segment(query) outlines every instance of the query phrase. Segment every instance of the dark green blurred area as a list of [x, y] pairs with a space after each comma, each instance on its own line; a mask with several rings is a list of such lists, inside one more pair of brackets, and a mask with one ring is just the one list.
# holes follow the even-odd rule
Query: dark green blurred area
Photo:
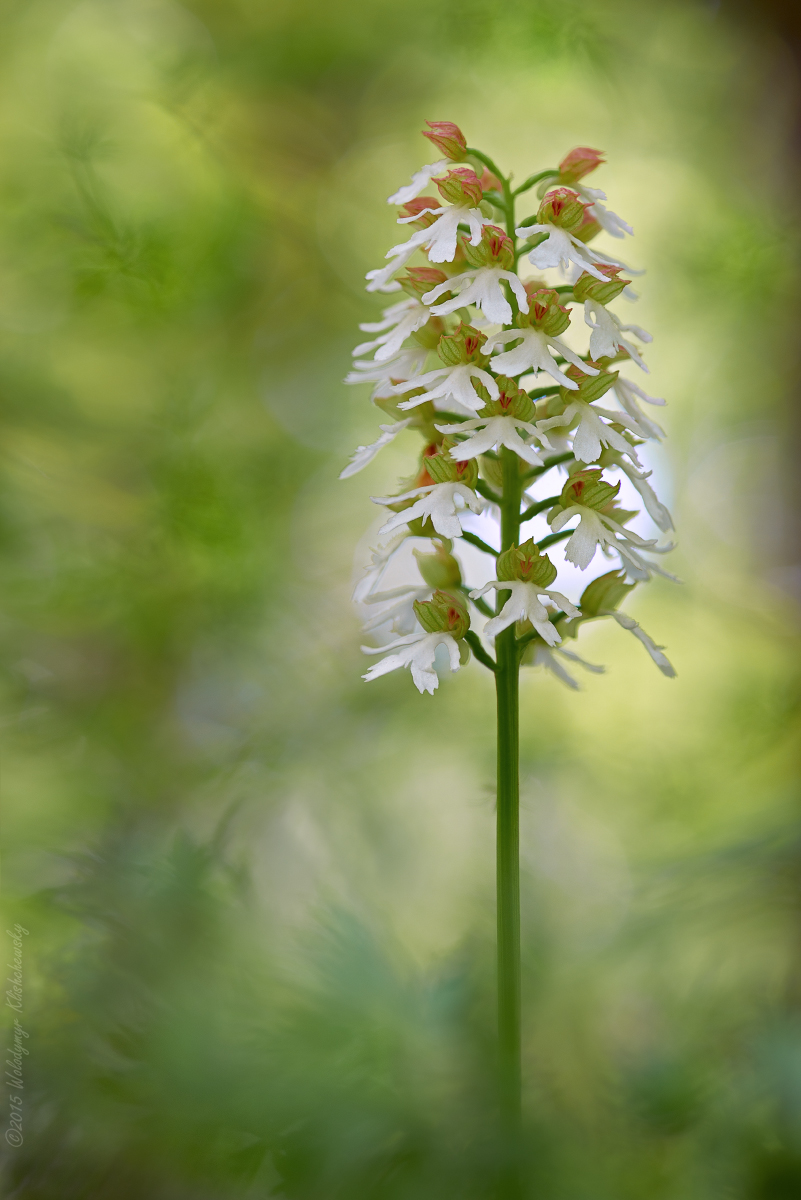
[[25, 1143], [5, 1155], [5, 1195], [29, 1198], [395, 1200], [490, 1197], [497, 1168], [493, 1078], [493, 695], [476, 664], [422, 698], [400, 674], [366, 686], [350, 595], [353, 550], [375, 513], [368, 499], [409, 468], [401, 449], [345, 484], [335, 478], [353, 447], [375, 433], [366, 390], [342, 387], [358, 322], [375, 318], [362, 278], [397, 237], [385, 196], [430, 156], [418, 133], [425, 118], [451, 120], [521, 178], [582, 143], [605, 148], [610, 201], [638, 230], [629, 258], [647, 268], [638, 318], [654, 332], [653, 391], [670, 399], [662, 475], [673, 492], [683, 589], [657, 582], [632, 610], [675, 661], [680, 678], [667, 682], [617, 629], [598, 629], [585, 653], [610, 668], [575, 695], [533, 675], [523, 695], [524, 1023], [529, 1196], [551, 1200], [793, 1200], [801, 1195], [801, 834], [798, 818], [797, 549], [789, 483], [797, 467], [793, 389], [798, 321], [798, 168], [791, 155], [798, 82], [788, 50], [765, 25], [701, 3], [391, 3], [53, 2], [4, 4], [0, 96], [0, 284], [2, 771], [5, 921], [25, 924]]

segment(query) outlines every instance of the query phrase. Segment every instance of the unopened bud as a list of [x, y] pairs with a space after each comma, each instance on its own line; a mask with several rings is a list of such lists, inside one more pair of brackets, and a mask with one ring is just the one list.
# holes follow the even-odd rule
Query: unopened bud
[[607, 304], [617, 297], [632, 280], [622, 278], [618, 278], [621, 268], [605, 264], [600, 264], [597, 269], [606, 277], [606, 281], [600, 280], [586, 272], [579, 277], [573, 286], [573, 293], [576, 301], [582, 303], [589, 298], [603, 305]]
[[482, 346], [487, 339], [487, 335], [471, 326], [461, 323], [455, 332], [449, 335], [444, 335], [439, 339], [438, 352], [440, 359], [449, 366], [454, 366], [476, 360]]
[[532, 421], [535, 415], [534, 405], [526, 392], [521, 390], [514, 379], [504, 376], [497, 376], [496, 381], [499, 391], [499, 396], [497, 400], [488, 400], [482, 411], [482, 416], [492, 417], [497, 416], [512, 416], [519, 420]]
[[591, 208], [586, 206], [582, 220], [578, 227], [572, 230], [572, 235], [580, 241], [585, 244], [589, 243], [601, 230], [601, 226], [595, 217], [591, 215]]
[[435, 545], [434, 553], [426, 554], [418, 550], [413, 551], [422, 577], [426, 584], [434, 588], [450, 589], [458, 587], [461, 583], [461, 575], [459, 563], [441, 541]]
[[458, 126], [452, 122], [444, 121], [426, 121], [430, 131], [423, 131], [422, 135], [434, 144], [444, 156], [452, 161], [461, 161], [465, 158], [466, 144], [466, 138]]
[[528, 323], [551, 337], [563, 333], [570, 323], [570, 310], [559, 303], [560, 295], [555, 290], [543, 287], [537, 287], [530, 290], [527, 285], [526, 290], [529, 300]]
[[475, 459], [461, 460], [454, 460], [450, 453], [453, 448], [458, 448], [458, 444], [452, 437], [446, 437], [443, 441], [436, 454], [425, 459], [425, 466], [434, 483], [458, 482], [464, 484], [473, 489], [478, 479], [478, 466]]
[[570, 232], [577, 228], [581, 224], [585, 211], [585, 207], [576, 192], [569, 188], [561, 187], [550, 191], [545, 195], [538, 211], [537, 219], [539, 224], [551, 224]]
[[415, 601], [413, 607], [418, 620], [427, 633], [445, 632], [457, 639], [463, 638], [470, 628], [470, 620], [466, 603], [463, 597], [454, 592], [437, 590], [430, 601]]
[[559, 180], [561, 184], [568, 184], [575, 183], [594, 170], [605, 163], [604, 152], [586, 147], [580, 147], [573, 150], [563, 158], [559, 165]]
[[546, 555], [541, 555], [532, 538], [518, 547], [514, 545], [498, 556], [497, 563], [497, 580], [518, 580], [535, 584], [546, 589], [556, 578], [557, 570]]
[[480, 179], [481, 186], [484, 193], [494, 191], [503, 194], [503, 184], [494, 173], [485, 168]]
[[422, 196], [413, 199], [404, 204], [401, 209], [403, 215], [407, 217], [415, 216], [419, 219], [411, 223], [421, 229], [431, 226], [436, 219], [431, 210], [436, 210], [442, 207], [440, 201], [433, 197], [427, 196]]
[[[598, 375], [588, 375], [574, 364], [570, 364], [564, 372], [572, 381], [578, 384], [578, 392], [561, 387], [560, 394], [565, 400], [576, 399], [590, 403], [600, 398], [614, 385], [620, 372], [609, 372], [603, 368]], [[589, 359], [586, 366], [598, 368], [602, 368], [602, 364]]]
[[583, 592], [579, 602], [579, 606], [583, 614], [590, 617], [597, 616], [600, 610], [615, 610], [636, 584], [626, 584], [624, 570], [610, 572], [597, 578], [590, 582]]
[[433, 267], [412, 267], [407, 269], [407, 275], [397, 279], [404, 291], [413, 296], [420, 298], [424, 294], [439, 284], [446, 281], [448, 277], [443, 271]]
[[603, 480], [601, 471], [597, 469], [581, 470], [572, 475], [564, 487], [560, 497], [560, 504], [564, 510], [575, 504], [599, 511], [615, 499], [621, 486], [619, 482], [614, 486]]
[[479, 204], [482, 198], [482, 189], [480, 181], [471, 167], [459, 167], [451, 170], [443, 177], [435, 178], [434, 181], [442, 197], [451, 204], [475, 207]]
[[470, 265], [477, 268], [486, 266], [499, 267], [504, 270], [511, 270], [514, 263], [514, 253], [512, 241], [502, 228], [492, 225], [484, 225], [481, 242], [476, 246], [472, 245], [467, 237], [463, 236], [459, 239], [465, 258]]

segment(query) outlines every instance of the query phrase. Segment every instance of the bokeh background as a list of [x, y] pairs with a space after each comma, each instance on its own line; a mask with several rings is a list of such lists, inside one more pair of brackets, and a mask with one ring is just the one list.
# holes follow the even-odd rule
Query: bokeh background
[[491, 1195], [497, 1148], [493, 1099], [493, 699], [490, 678], [475, 664], [421, 698], [404, 672], [366, 686], [350, 595], [355, 551], [376, 513], [368, 498], [409, 467], [401, 441], [358, 478], [336, 481], [353, 447], [375, 436], [367, 389], [342, 387], [357, 324], [378, 311], [362, 280], [397, 236], [385, 197], [431, 156], [418, 132], [425, 118], [450, 120], [519, 178], [585, 143], [609, 153], [598, 182], [638, 233], [627, 256], [646, 268], [638, 319], [657, 336], [649, 355], [654, 393], [668, 397], [666, 449], [653, 462], [677, 520], [679, 588], [659, 579], [627, 606], [676, 663], [679, 678], [667, 681], [618, 626], [585, 629], [579, 650], [610, 669], [575, 692], [530, 671], [522, 684], [526, 1175], [531, 1196], [559, 1200], [793, 1200], [801, 1195], [801, 828], [798, 803], [798, 328], [798, 41], [791, 10], [695, 2], [391, 0], [6, 0], [0, 42], [0, 638], [2, 650], [2, 828], [5, 917], [30, 929], [25, 944], [25, 1143], [4, 1160], [5, 1195], [35, 1199], [200, 1200], [271, 1196], [312, 1200], [468, 1200]]

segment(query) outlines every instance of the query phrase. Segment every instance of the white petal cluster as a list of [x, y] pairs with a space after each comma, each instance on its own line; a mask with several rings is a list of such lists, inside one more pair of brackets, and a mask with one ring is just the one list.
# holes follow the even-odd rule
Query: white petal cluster
[[397, 650], [372, 666], [362, 677], [367, 682], [398, 669], [409, 668], [415, 685], [421, 693], [433, 694], [439, 682], [434, 666], [436, 650], [441, 645], [446, 647], [451, 671], [458, 671], [460, 664], [460, 652], [456, 641], [449, 633], [441, 632], [427, 634], [421, 631], [398, 639], [378, 648], [362, 646], [362, 651], [367, 654], [375, 654], [390, 650]]
[[470, 432], [470, 436], [451, 450], [451, 457], [456, 461], [466, 461], [486, 453], [491, 450], [505, 446], [513, 451], [533, 466], [542, 466], [542, 459], [536, 450], [520, 436], [518, 429], [523, 428], [529, 435], [539, 437], [547, 446], [547, 441], [535, 425], [512, 416], [496, 416], [465, 421], [458, 425], [437, 425], [437, 429], [445, 434]]
[[550, 351], [551, 348], [587, 375], [598, 375], [599, 371], [585, 362], [558, 337], [550, 336], [529, 326], [529, 328], [504, 330], [489, 336], [486, 346], [490, 349], [515, 339], [521, 338], [520, 344], [507, 351], [495, 355], [491, 361], [491, 366], [498, 371], [513, 377], [532, 371], [542, 371], [550, 375], [556, 382], [570, 390], [578, 390], [578, 384], [567, 377], [559, 368]]
[[498, 615], [488, 621], [484, 630], [486, 636], [493, 640], [505, 629], [519, 621], [529, 620], [546, 643], [552, 646], [560, 642], [561, 638], [555, 626], [551, 623], [547, 609], [542, 602], [543, 597], [555, 608], [561, 609], [570, 617], [581, 617], [580, 611], [560, 592], [543, 588], [532, 583], [520, 581], [503, 581], [493, 580], [482, 588], [470, 593], [471, 599], [476, 599], [493, 589], [500, 591], [510, 591], [511, 595]]
[[373, 503], [385, 505], [409, 499], [417, 498], [414, 504], [392, 515], [378, 532], [383, 537], [415, 519], [430, 519], [436, 532], [449, 539], [460, 538], [463, 532], [460, 520], [467, 510], [477, 513], [481, 512], [484, 505], [482, 499], [471, 489], [460, 482], [447, 482], [414, 489], [400, 496], [379, 498], [372, 496]]
[[[450, 278], [424, 295], [424, 302], [432, 305], [432, 314], [444, 316], [471, 304], [480, 309], [488, 321], [503, 324], [510, 322], [513, 317], [512, 309], [504, 293], [502, 285], [503, 281], [508, 282], [522, 312], [528, 313], [528, 299], [522, 282], [514, 272], [488, 266], [470, 270]], [[446, 291], [452, 291], [455, 286], [459, 289], [458, 295], [441, 304], [433, 305], [434, 301]]]

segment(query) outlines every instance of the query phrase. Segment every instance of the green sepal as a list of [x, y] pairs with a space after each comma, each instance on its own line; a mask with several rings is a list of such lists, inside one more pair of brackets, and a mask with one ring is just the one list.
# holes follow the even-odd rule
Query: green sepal
[[625, 584], [625, 572], [621, 570], [614, 570], [592, 580], [587, 586], [582, 594], [578, 606], [586, 617], [596, 617], [601, 610], [616, 610], [627, 594], [635, 587], [636, 583]]
[[418, 620], [425, 631], [429, 633], [445, 632], [457, 639], [463, 638], [470, 627], [470, 620], [466, 602], [462, 596], [454, 592], [442, 590], [437, 590], [430, 601], [415, 601], [413, 607]]
[[566, 403], [577, 399], [589, 403], [601, 398], [616, 382], [619, 372], [611, 373], [603, 370], [597, 375], [592, 376], [581, 373], [580, 379], [575, 377], [579, 374], [574, 367], [573, 371], [569, 370], [565, 373], [579, 384], [578, 391], [571, 390], [564, 387], [560, 388], [560, 394]]
[[458, 588], [462, 581], [459, 563], [450, 552], [450, 541], [447, 546], [441, 541], [434, 549], [434, 553], [427, 554], [418, 550], [413, 550], [421, 575], [426, 584], [436, 589], [449, 589]]
[[603, 479], [601, 469], [588, 469], [575, 472], [567, 481], [560, 496], [560, 504], [564, 510], [576, 504], [598, 511], [602, 510], [616, 498], [621, 486], [620, 482], [614, 485], [609, 484]]
[[533, 539], [529, 539], [518, 547], [514, 545], [499, 555], [497, 561], [497, 577], [498, 581], [515, 580], [533, 583], [544, 588], [549, 586], [557, 577], [557, 570], [546, 555], [541, 555]]

